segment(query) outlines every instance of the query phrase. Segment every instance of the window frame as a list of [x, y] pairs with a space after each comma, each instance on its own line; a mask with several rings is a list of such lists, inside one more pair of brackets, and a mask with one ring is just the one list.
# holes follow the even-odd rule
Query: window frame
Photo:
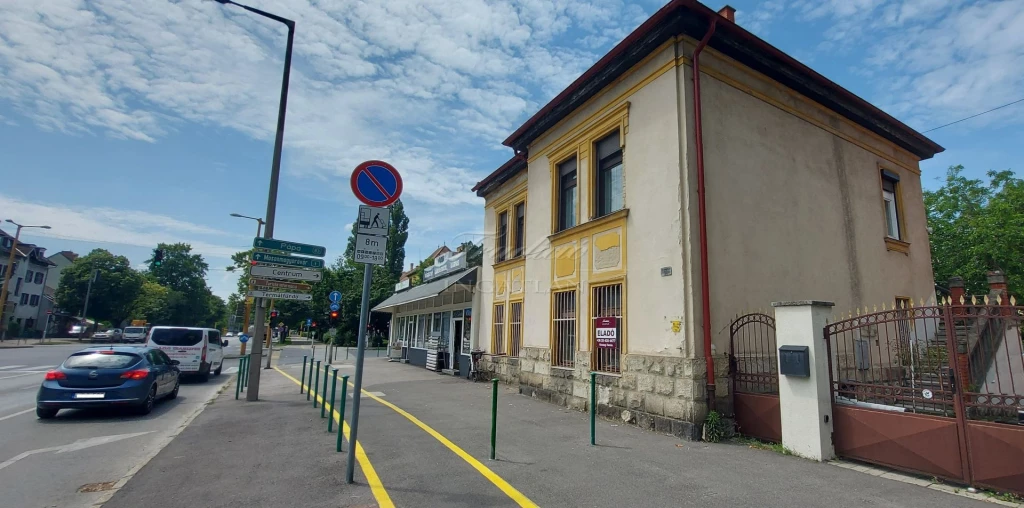
[[[508, 330], [508, 344], [506, 350], [508, 355], [514, 357], [519, 357], [522, 351], [524, 326], [524, 298], [518, 298], [507, 302], [508, 308], [507, 314], [508, 316], [506, 327]], [[518, 306], [518, 315], [515, 311]]]
[[507, 209], [498, 211], [497, 210], [496, 223], [495, 252], [495, 262], [499, 263], [508, 259], [508, 236], [509, 223], [508, 218], [509, 214]]
[[[574, 150], [561, 158], [558, 162], [554, 164], [554, 180], [553, 184], [555, 189], [553, 213], [554, 214], [553, 229], [553, 234], [570, 229], [580, 224], [580, 196], [581, 192], [580, 171], [580, 154], [578, 150]], [[564, 191], [563, 180], [564, 176], [562, 166], [570, 161], [575, 161], [575, 182], [573, 186], [575, 193], [572, 212], [573, 212], [573, 223], [570, 225], [563, 223], [564, 216], [563, 211], [563, 195]]]
[[19, 305], [28, 305], [29, 299], [29, 293], [23, 292], [20, 297], [20, 301]]
[[[620, 127], [616, 125], [592, 137], [591, 145], [590, 170], [592, 185], [591, 193], [590, 216], [591, 220], [603, 217], [625, 208], [625, 189], [624, 185], [625, 173], [624, 161], [625, 149], [625, 140]], [[620, 190], [622, 206], [616, 209], [610, 209], [602, 212], [602, 167], [597, 148], [599, 143], [612, 136], [617, 134], [619, 142], [619, 149], [611, 155], [618, 154], [619, 159], [618, 164], [622, 169], [623, 175], [623, 184]]]
[[[627, 337], [626, 330], [627, 315], [626, 308], [626, 282], [624, 278], [617, 278], [589, 284], [589, 292], [588, 327], [592, 370], [607, 374], [621, 374], [622, 359], [626, 352]], [[610, 356], [600, 357], [596, 342], [596, 328], [595, 321], [600, 317], [616, 317], [617, 321], [618, 345], [615, 361], [616, 366], [612, 368], [602, 368], [600, 364], [602, 360], [606, 361], [610, 360]], [[599, 290], [604, 290], [618, 285], [618, 316], [598, 316], [598, 306], [599, 300], [596, 294]]]
[[[571, 286], [551, 291], [551, 309], [550, 332], [551, 364], [552, 368], [574, 369], [576, 365], [577, 354], [579, 350], [580, 339], [579, 314], [579, 292], [577, 286]], [[559, 295], [572, 294], [572, 317], [556, 317], [561, 315], [557, 309]], [[567, 349], [559, 346], [559, 337], [555, 335], [559, 325], [564, 324], [571, 327], [571, 346]], [[563, 349], [566, 356], [572, 356], [567, 359], [562, 357]]]
[[[897, 171], [879, 164], [878, 168], [879, 186], [882, 208], [882, 233], [887, 250], [901, 252], [905, 254], [909, 253], [909, 245], [906, 228], [906, 223], [902, 195], [901, 176]], [[890, 236], [891, 218], [895, 219], [895, 226], [896, 236]], [[890, 211], [890, 202], [895, 216], [893, 218]], [[887, 198], [887, 194], [892, 194], [892, 199]], [[887, 190], [890, 185], [892, 190]]]
[[507, 334], [506, 312], [507, 302], [503, 300], [502, 301], [493, 303], [492, 308], [491, 337], [491, 349], [490, 353], [495, 356], [506, 356], [505, 346]]
[[45, 282], [44, 272], [36, 272], [34, 279], [34, 283], [39, 284], [41, 284]]
[[30, 295], [29, 305], [35, 307], [39, 305], [40, 301], [40, 296], [38, 295]]
[[35, 272], [31, 270], [26, 270], [26, 274], [24, 278], [25, 280], [25, 284], [29, 284], [33, 282], [33, 279]]
[[[526, 202], [524, 199], [513, 204], [511, 208], [512, 226], [512, 255], [510, 259], [517, 259], [523, 257], [525, 253]], [[520, 218], [519, 213], [521, 209], [522, 213], [522, 221], [520, 224]]]

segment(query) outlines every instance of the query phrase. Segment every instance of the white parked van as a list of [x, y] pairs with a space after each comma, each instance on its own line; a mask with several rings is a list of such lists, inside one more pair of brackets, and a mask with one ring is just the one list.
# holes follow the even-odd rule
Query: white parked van
[[133, 326], [123, 328], [122, 340], [126, 343], [145, 343], [147, 336], [147, 328], [143, 326], [139, 327]]
[[208, 378], [211, 372], [215, 375], [221, 375], [224, 354], [222, 349], [227, 345], [227, 341], [222, 341], [218, 330], [210, 328], [201, 328], [166, 326], [155, 326], [150, 329], [146, 342], [147, 346], [161, 350], [172, 359], [179, 362], [178, 367], [181, 373], [185, 375], [198, 375], [204, 380]]

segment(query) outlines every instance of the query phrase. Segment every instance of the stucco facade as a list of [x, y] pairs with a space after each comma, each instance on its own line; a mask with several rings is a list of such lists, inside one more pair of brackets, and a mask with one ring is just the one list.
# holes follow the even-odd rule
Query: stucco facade
[[[519, 384], [521, 392], [581, 409], [587, 404], [590, 370], [599, 370], [598, 410], [605, 415], [686, 437], [697, 437], [708, 408], [702, 312], [696, 146], [691, 59], [697, 40], [678, 34], [651, 51], [627, 71], [529, 142], [523, 167], [506, 166], [476, 187], [485, 200], [485, 230], [494, 237], [484, 242], [484, 259], [479, 324], [486, 365], [507, 381]], [[769, 309], [773, 301], [815, 298], [832, 301], [843, 311], [904, 297], [921, 298], [934, 293], [918, 163], [920, 156], [708, 46], [701, 56], [702, 108], [712, 345], [718, 406], [728, 406], [728, 327], [735, 315], [754, 309]], [[599, 217], [595, 210], [596, 141], [619, 131], [622, 156], [622, 209]], [[597, 365], [594, 336], [601, 288], [616, 285], [618, 359]], [[510, 199], [527, 201], [524, 256], [495, 262], [501, 232], [499, 214]], [[522, 348], [516, 359], [495, 345], [495, 334], [507, 344], [510, 336], [507, 316], [496, 327], [495, 316], [503, 301], [512, 301], [513, 273], [522, 266]], [[559, 163], [577, 160], [578, 225], [559, 231]], [[898, 181], [899, 240], [887, 239], [881, 171]], [[574, 359], [567, 363], [558, 345], [566, 322], [573, 322]], [[566, 292], [572, 293], [574, 306], [566, 313], [563, 303]]]

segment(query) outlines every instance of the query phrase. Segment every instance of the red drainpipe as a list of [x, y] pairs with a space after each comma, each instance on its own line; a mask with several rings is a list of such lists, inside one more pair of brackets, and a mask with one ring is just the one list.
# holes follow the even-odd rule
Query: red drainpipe
[[715, 409], [715, 370], [712, 349], [710, 298], [705, 185], [705, 177], [702, 126], [700, 86], [700, 69], [699, 58], [702, 51], [708, 43], [716, 28], [717, 18], [712, 16], [709, 29], [695, 49], [692, 58], [693, 84], [693, 99], [696, 151], [699, 218], [699, 231], [703, 338], [704, 354], [707, 370], [706, 393], [709, 412]]

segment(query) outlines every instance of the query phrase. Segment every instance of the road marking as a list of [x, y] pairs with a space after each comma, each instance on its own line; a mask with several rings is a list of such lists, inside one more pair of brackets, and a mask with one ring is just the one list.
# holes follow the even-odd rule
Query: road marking
[[28, 413], [34, 410], [36, 408], [30, 408], [19, 412], [0, 417], [0, 421], [6, 420], [20, 415]]
[[16, 369], [22, 367], [24, 367], [24, 365], [12, 365], [8, 366], [4, 366], [0, 367], [0, 370]]
[[[361, 444], [357, 441], [355, 444], [356, 448], [356, 457], [371, 489], [371, 491], [380, 508], [394, 508], [395, 506], [387, 492], [382, 484], [380, 479], [372, 465]], [[342, 416], [332, 407], [332, 412], [334, 419], [342, 428], [344, 436], [347, 441], [349, 438], [349, 427]], [[309, 390], [310, 388], [275, 365], [274, 370], [275, 370], [293, 382]], [[317, 399], [323, 402], [323, 398], [317, 394]]]
[[38, 375], [42, 373], [43, 372], [27, 372], [29, 373], [25, 373], [11, 376], [1, 377], [0, 376], [0, 380], [10, 379], [28, 376]]
[[227, 368], [224, 372], [226, 374], [232, 374], [237, 372], [238, 371], [238, 367], [229, 367], [231, 368]]
[[44, 365], [42, 366], [37, 366], [20, 369], [18, 370], [22, 371], [45, 372], [56, 368], [56, 366], [48, 365]]
[[153, 431], [144, 431], [146, 432], [131, 433], [96, 437], [76, 440], [70, 444], [27, 451], [20, 454], [4, 462], [0, 463], [0, 470], [5, 468], [26, 457], [37, 454], [49, 452], [62, 453], [71, 452], [114, 442], [151, 433]]

